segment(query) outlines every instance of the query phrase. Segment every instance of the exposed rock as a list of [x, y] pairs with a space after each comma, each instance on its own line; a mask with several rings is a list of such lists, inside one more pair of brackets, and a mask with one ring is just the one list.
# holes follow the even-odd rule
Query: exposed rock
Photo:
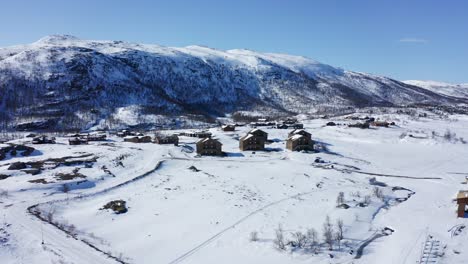
[[128, 210], [126, 206], [126, 202], [123, 200], [115, 200], [110, 202], [105, 205], [100, 209], [109, 209], [113, 210], [116, 214], [119, 214], [126, 213]]
[[41, 178], [40, 179], [30, 180], [27, 182], [34, 183], [36, 183], [46, 184], [50, 183], [45, 180], [46, 179]]
[[196, 167], [192, 165], [192, 167], [191, 165], [188, 169], [195, 172], [199, 172], [200, 170], [196, 168]]
[[20, 170], [28, 174], [35, 175], [42, 173], [41, 172], [41, 170], [36, 168], [28, 168]]
[[347, 204], [344, 203], [339, 205], [338, 204], [337, 208], [347, 209], [351, 207]]
[[19, 170], [24, 169], [26, 168], [26, 164], [22, 162], [15, 162], [11, 164], [8, 168], [8, 170]]

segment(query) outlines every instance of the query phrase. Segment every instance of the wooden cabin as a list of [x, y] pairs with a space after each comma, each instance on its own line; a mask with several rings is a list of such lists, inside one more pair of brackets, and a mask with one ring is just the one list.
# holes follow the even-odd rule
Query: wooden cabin
[[124, 139], [125, 142], [140, 143], [147, 143], [151, 142], [151, 137], [149, 136], [128, 136], [124, 137]]
[[239, 147], [241, 151], [256, 150], [264, 150], [265, 148], [265, 140], [264, 136], [255, 135], [255, 134], [248, 133], [248, 134], [244, 136], [239, 139]]
[[300, 151], [305, 150], [310, 151], [314, 150], [314, 143], [312, 139], [307, 136], [306, 136], [299, 134], [295, 134], [287, 139], [286, 146], [287, 149], [293, 151]]
[[69, 141], [69, 145], [77, 145], [88, 144], [88, 140], [86, 138], [74, 137], [75, 138], [70, 138]]
[[88, 134], [86, 138], [87, 138], [88, 141], [106, 141], [107, 139], [107, 135], [104, 133], [91, 133], [89, 134]]
[[371, 122], [372, 127], [373, 126], [380, 127], [389, 127], [390, 125], [391, 124], [385, 121], [375, 121]]
[[203, 138], [210, 138], [212, 135], [213, 134], [207, 131], [197, 131], [193, 132], [191, 131], [189, 132], [184, 132], [179, 135], [184, 136], [190, 137]]
[[174, 134], [169, 136], [167, 135], [156, 135], [153, 141], [153, 143], [160, 144], [174, 144], [172, 145], [178, 146], [179, 141], [179, 137], [176, 135]]
[[348, 124], [348, 127], [359, 128], [363, 129], [367, 129], [370, 128], [370, 123], [368, 122], [363, 123], [357, 122], [358, 123]]
[[52, 137], [48, 138], [50, 137], [43, 135], [42, 136], [38, 136], [33, 138], [32, 140], [32, 144], [54, 144], [56, 143], [55, 138], [56, 137]]
[[288, 134], [288, 138], [289, 138], [295, 135], [302, 135], [308, 138], [309, 139], [313, 138], [312, 137], [311, 133], [308, 132], [303, 129], [295, 129]]
[[221, 127], [222, 131], [227, 132], [231, 131], [235, 131], [235, 125], [222, 125]]
[[466, 190], [464, 191], [459, 191], [458, 195], [457, 193], [457, 198], [456, 198], [458, 206], [457, 212], [457, 216], [463, 218], [467, 215], [468, 215], [468, 191]]
[[116, 133], [118, 134], [115, 134], [119, 137], [135, 136], [136, 136], [136, 133], [128, 130], [122, 130]]
[[206, 155], [221, 156], [223, 155], [222, 148], [222, 143], [216, 139], [210, 138], [206, 138], [199, 140], [196, 144], [196, 150], [199, 155]]
[[268, 140], [268, 133], [263, 131], [264, 130], [261, 130], [256, 128], [251, 130], [247, 133], [250, 134], [255, 135], [255, 136], [263, 138], [265, 142]]

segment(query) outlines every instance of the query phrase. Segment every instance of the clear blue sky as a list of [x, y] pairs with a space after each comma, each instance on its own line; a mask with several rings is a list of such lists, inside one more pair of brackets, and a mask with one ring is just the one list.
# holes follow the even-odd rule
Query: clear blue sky
[[468, 1], [464, 0], [259, 0], [172, 0], [168, 1], [84, 0], [77, 1], [59, 0], [2, 0], [0, 15], [0, 46], [29, 43], [49, 34], [70, 34], [86, 39], [123, 40], [133, 42], [153, 43], [169, 46], [204, 45], [221, 49], [244, 48], [267, 52], [278, 52], [306, 56], [322, 62], [347, 69], [389, 76], [400, 80], [411, 79], [435, 80], [451, 82], [468, 82]]

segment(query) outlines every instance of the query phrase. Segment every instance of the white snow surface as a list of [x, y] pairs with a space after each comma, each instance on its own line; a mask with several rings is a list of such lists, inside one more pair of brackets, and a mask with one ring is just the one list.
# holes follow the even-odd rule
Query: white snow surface
[[[88, 145], [68, 146], [66, 138], [58, 137], [55, 145], [33, 145], [37, 150], [30, 157], [8, 156], [0, 162], [0, 174], [11, 176], [0, 181], [1, 194], [0, 255], [1, 263], [117, 263], [116, 261], [88, 246], [82, 240], [126, 263], [330, 263], [417, 263], [420, 259], [424, 241], [430, 235], [441, 244], [437, 252], [442, 256], [433, 258], [435, 263], [462, 264], [468, 259], [468, 232], [466, 228], [456, 235], [447, 231], [454, 227], [468, 224], [468, 219], [456, 218], [456, 205], [453, 201], [458, 190], [468, 188], [463, 183], [468, 175], [467, 164], [468, 147], [461, 138], [468, 138], [468, 118], [464, 116], [413, 118], [401, 115], [380, 115], [379, 120], [395, 121], [398, 125], [388, 128], [360, 129], [343, 126], [325, 127], [325, 122], [347, 123], [344, 118], [312, 120], [305, 120], [305, 130], [313, 133], [315, 142], [326, 145], [328, 150], [316, 153], [290, 152], [284, 148], [288, 130], [263, 128], [273, 141], [265, 151], [241, 152], [238, 148], [238, 139], [249, 131], [249, 127], [239, 127], [233, 132], [223, 132], [215, 127], [209, 131], [224, 144], [225, 157], [198, 157], [187, 149], [195, 148], [196, 138], [180, 137], [179, 146], [123, 142], [121, 138], [110, 136], [109, 142], [92, 142]], [[276, 249], [273, 242], [276, 228], [281, 225], [287, 240], [292, 239], [291, 233], [315, 228], [322, 243], [322, 226], [328, 214], [334, 224], [338, 218], [344, 221], [344, 238], [339, 249], [335, 243], [333, 252], [322, 246], [318, 253], [288, 246], [284, 251]], [[6, 169], [14, 161], [34, 161], [71, 156], [70, 160], [81, 160], [78, 156], [87, 154], [98, 158], [91, 167], [81, 164], [45, 168], [40, 175], [30, 175], [20, 171]], [[53, 222], [65, 226], [73, 226], [73, 237], [27, 213], [27, 208], [36, 204], [43, 214], [53, 212]], [[122, 198], [127, 202], [128, 212], [118, 215], [109, 210], [100, 210], [105, 203]], [[394, 229], [392, 234], [378, 238], [365, 247], [361, 258], [355, 259], [357, 249], [370, 237], [386, 227]], [[372, 196], [374, 185], [369, 184], [372, 177], [388, 186], [379, 187], [385, 196], [383, 200]], [[56, 176], [60, 173], [71, 173], [75, 169], [87, 177], [63, 181]], [[337, 208], [336, 199], [339, 192], [344, 192], [349, 209]], [[368, 207], [358, 207], [366, 195], [372, 195]], [[416, 178], [374, 176], [358, 172], [412, 177]], [[449, 140], [442, 136], [448, 129], [456, 135]], [[252, 231], [258, 232], [258, 241], [248, 240]], [[28, 138], [10, 142], [30, 145]], [[71, 189], [67, 194], [63, 192], [64, 183]], [[46, 184], [29, 181], [43, 178]], [[395, 198], [408, 198], [408, 200], [396, 203]], [[314, 162], [319, 156], [324, 163]]]

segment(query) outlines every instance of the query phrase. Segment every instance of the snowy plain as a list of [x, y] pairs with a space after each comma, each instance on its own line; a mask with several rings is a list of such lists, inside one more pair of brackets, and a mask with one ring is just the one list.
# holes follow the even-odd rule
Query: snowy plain
[[[284, 148], [288, 130], [265, 128], [272, 143], [267, 145], [267, 151], [239, 151], [237, 140], [251, 128], [238, 126], [234, 132], [223, 132], [216, 128], [209, 129], [223, 144], [226, 157], [197, 157], [194, 151], [196, 138], [181, 137], [179, 146], [122, 142], [121, 138], [111, 136], [108, 142], [92, 142], [88, 145], [68, 146], [66, 138], [59, 138], [55, 145], [33, 145], [37, 150], [29, 157], [8, 157], [0, 162], [0, 174], [11, 176], [0, 181], [1, 196], [0, 263], [157, 263], [419, 263], [425, 243], [429, 236], [440, 244], [432, 259], [436, 263], [462, 264], [468, 261], [468, 229], [453, 234], [452, 227], [468, 224], [467, 219], [456, 218], [456, 205], [453, 200], [460, 189], [468, 189], [463, 183], [468, 175], [468, 146], [462, 138], [468, 139], [468, 117], [456, 115], [443, 118], [433, 115], [418, 118], [394, 114], [375, 116], [383, 120], [394, 121], [397, 126], [367, 129], [350, 128], [344, 125], [324, 126], [330, 120], [342, 125], [353, 122], [343, 118], [303, 120], [306, 129], [323, 149], [317, 153], [291, 152]], [[327, 215], [335, 225], [337, 218], [344, 221], [344, 238], [340, 246], [335, 244], [332, 251], [323, 245], [316, 251], [289, 246], [284, 251], [274, 247], [275, 230], [282, 226], [286, 240], [291, 240], [294, 232], [316, 229], [323, 244], [322, 227]], [[86, 159], [85, 164], [62, 165], [45, 169], [38, 176], [6, 169], [14, 161], [36, 161], [69, 156], [69, 161]], [[28, 207], [36, 205], [43, 214], [53, 211], [53, 222], [73, 228], [73, 232], [68, 234], [28, 213]], [[100, 210], [107, 202], [119, 199], [127, 201], [128, 212], [118, 215], [109, 210]], [[56, 176], [60, 173], [71, 173], [76, 168], [86, 177], [62, 181]], [[386, 228], [393, 230], [363, 246], [362, 256], [357, 259], [357, 251], [369, 239]], [[348, 209], [338, 208], [336, 200], [339, 192], [343, 192]], [[372, 196], [366, 207], [359, 206], [366, 195]], [[373, 192], [376, 187], [382, 191], [383, 198], [374, 197]], [[450, 140], [443, 137], [448, 129], [455, 134]], [[258, 241], [250, 241], [251, 232], [258, 232]], [[19, 139], [11, 142], [29, 144], [27, 139]], [[28, 182], [43, 178], [46, 184]], [[69, 191], [64, 193], [64, 183]]]

